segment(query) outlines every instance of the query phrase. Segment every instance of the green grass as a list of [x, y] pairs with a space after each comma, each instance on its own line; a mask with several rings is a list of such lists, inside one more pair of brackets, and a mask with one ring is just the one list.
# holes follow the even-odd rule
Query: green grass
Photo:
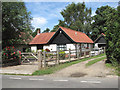
[[32, 76], [32, 74], [18, 74], [6, 73], [1, 73], [1, 75], [15, 75], [26, 76]]
[[40, 70], [35, 71], [32, 75], [39, 75], [50, 74], [62, 69], [74, 64], [78, 64], [77, 63], [85, 61], [91, 59], [103, 56], [104, 55], [106, 54], [102, 54], [100, 55], [99, 55], [91, 57], [78, 60], [69, 62], [66, 62], [63, 64], [58, 65], [51, 67], [44, 68]]
[[87, 67], [92, 65], [102, 60], [106, 59], [106, 57], [101, 57], [103, 58], [100, 58], [90, 61], [86, 64]]
[[114, 73], [119, 76], [120, 76], [120, 66], [114, 66], [110, 63], [106, 63], [106, 65], [105, 63], [106, 67], [113, 69], [114, 69]]

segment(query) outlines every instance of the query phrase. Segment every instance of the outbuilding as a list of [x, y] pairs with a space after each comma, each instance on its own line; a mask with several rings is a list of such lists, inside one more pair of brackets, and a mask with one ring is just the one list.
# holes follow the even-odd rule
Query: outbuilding
[[95, 48], [102, 48], [106, 47], [106, 45], [105, 34], [104, 33], [100, 33], [102, 34], [94, 41], [95, 45]]

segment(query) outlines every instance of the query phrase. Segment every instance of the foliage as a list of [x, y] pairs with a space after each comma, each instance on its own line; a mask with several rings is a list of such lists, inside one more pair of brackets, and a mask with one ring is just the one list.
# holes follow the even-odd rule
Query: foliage
[[60, 50], [59, 54], [60, 58], [61, 59], [65, 59], [65, 55], [66, 55], [65, 51]]
[[31, 49], [30, 48], [26, 48], [25, 52], [31, 52]]
[[17, 60], [21, 59], [21, 51], [16, 51], [13, 45], [13, 47], [8, 47], [8, 46], [4, 48], [2, 52], [2, 60], [14, 59], [12, 60], [17, 59], [19, 59]]
[[109, 6], [103, 6], [101, 7], [96, 10], [96, 14], [93, 18], [94, 22], [92, 24], [92, 33], [91, 37], [94, 41], [101, 33], [105, 33], [106, 37], [105, 35], [106, 43], [106, 50], [107, 60], [106, 62], [112, 63], [113, 66], [118, 66], [118, 65], [120, 62], [120, 34], [119, 36], [120, 32], [120, 7], [119, 5], [116, 9]]
[[49, 27], [48, 29], [47, 27], [46, 30], [45, 30], [41, 33], [45, 33], [50, 31]]
[[106, 29], [109, 16], [111, 13], [114, 13], [115, 9], [107, 5], [108, 6], [103, 6], [99, 8], [97, 8], [96, 13], [97, 14], [92, 17], [93, 18], [93, 22], [91, 28], [92, 26], [92, 33], [91, 37], [93, 41], [97, 39], [97, 38], [101, 33], [105, 33], [107, 30]]
[[24, 2], [19, 2], [15, 1], [17, 2], [2, 2], [2, 46], [3, 48], [7, 46], [18, 44], [23, 43], [23, 39], [24, 40], [28, 38], [20, 37], [18, 36], [21, 35], [21, 32], [25, 32], [25, 33], [29, 32], [31, 34], [32, 32], [31, 27], [32, 29], [31, 22], [32, 17], [30, 16], [30, 12], [27, 12], [27, 10], [25, 6]]
[[51, 74], [56, 72], [57, 71], [72, 65], [75, 64], [85, 61], [87, 61], [87, 60], [99, 57], [103, 56], [105, 54], [100, 54], [102, 55], [95, 56], [88, 58], [86, 58], [74, 61], [69, 62], [65, 62], [64, 64], [57, 65], [54, 67], [50, 67], [44, 68], [40, 70], [38, 70], [32, 73], [32, 75], [38, 75]]
[[37, 28], [32, 34], [32, 35], [34, 38], [37, 34], [38, 30], [42, 30], [39, 28]]
[[63, 21], [61, 20], [59, 20], [59, 24], [55, 26], [54, 27], [52, 31], [52, 32], [57, 30], [58, 27], [61, 26], [69, 28], [77, 31], [81, 31], [85, 33], [89, 36], [89, 35], [91, 31], [91, 20], [92, 22], [91, 13], [91, 8], [89, 9], [85, 7], [85, 3], [83, 2], [84, 3], [79, 3], [75, 4], [75, 3], [70, 4], [64, 9], [60, 12], [64, 19]]
[[106, 62], [111, 62], [114, 66], [118, 66], [119, 63], [120, 65], [120, 6], [119, 5], [115, 11], [113, 11], [115, 12], [110, 14], [108, 19], [107, 22], [107, 29], [106, 27], [107, 30], [105, 34], [106, 34], [106, 51], [107, 59], [108, 61]]

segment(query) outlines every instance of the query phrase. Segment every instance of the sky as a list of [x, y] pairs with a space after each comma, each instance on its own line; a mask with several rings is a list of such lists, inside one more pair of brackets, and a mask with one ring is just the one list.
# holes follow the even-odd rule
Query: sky
[[[34, 27], [33, 31], [35, 31], [36, 28], [41, 28], [41, 32], [43, 32], [46, 28], [50, 28], [48, 29], [52, 30], [54, 26], [58, 24], [60, 22], [57, 20], [64, 20], [61, 14], [59, 13], [69, 4], [71, 4], [71, 2], [25, 2], [25, 4], [29, 13], [30, 10], [31, 14], [32, 18], [33, 16], [33, 20], [31, 22], [33, 27]], [[91, 7], [92, 9], [92, 16], [96, 15], [95, 14], [96, 9], [102, 6], [108, 5], [114, 8], [116, 8], [118, 6], [118, 2], [85, 2], [86, 7], [89, 8]]]

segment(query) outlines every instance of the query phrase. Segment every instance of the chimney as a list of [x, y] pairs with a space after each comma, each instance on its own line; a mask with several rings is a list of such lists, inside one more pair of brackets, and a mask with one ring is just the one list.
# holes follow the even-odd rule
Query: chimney
[[41, 35], [39, 34], [41, 33], [40, 28], [37, 28], [37, 35]]

